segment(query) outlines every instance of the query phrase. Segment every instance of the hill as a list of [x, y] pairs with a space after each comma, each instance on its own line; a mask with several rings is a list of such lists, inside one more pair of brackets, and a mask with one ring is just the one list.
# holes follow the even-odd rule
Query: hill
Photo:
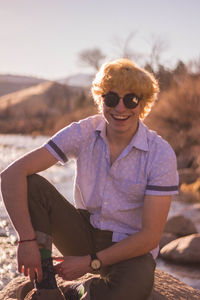
[[[91, 101], [88, 90], [83, 88], [67, 87], [69, 86], [53, 82], [45, 82], [38, 85], [13, 93], [0, 97], [0, 133], [23, 133], [27, 134], [34, 133], [51, 134], [80, 117], [92, 114], [93, 106], [91, 106]], [[80, 112], [80, 116], [76, 115]]]
[[72, 75], [65, 78], [59, 80], [58, 82], [69, 85], [70, 86], [79, 86], [89, 88], [91, 86], [93, 78], [94, 78], [94, 74], [86, 74], [81, 73], [73, 75]]
[[43, 82], [47, 80], [39, 78], [33, 77], [24, 76], [14, 75], [0, 75], [0, 96], [15, 92], [16, 91], [27, 88], [31, 86], [33, 86]]

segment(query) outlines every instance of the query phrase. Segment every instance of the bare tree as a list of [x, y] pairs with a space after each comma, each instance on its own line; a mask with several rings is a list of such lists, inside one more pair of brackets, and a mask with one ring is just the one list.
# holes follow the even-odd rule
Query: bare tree
[[161, 62], [161, 58], [164, 52], [167, 50], [168, 46], [168, 42], [160, 37], [153, 35], [149, 41], [146, 42], [148, 43], [150, 47], [150, 51], [149, 60], [147, 63], [148, 64], [151, 66], [154, 71], [157, 71]]
[[197, 74], [197, 75], [200, 74], [200, 54], [197, 58], [193, 59], [188, 62], [187, 67], [190, 73]]
[[125, 58], [132, 59], [135, 61], [137, 61], [142, 58], [143, 55], [132, 48], [131, 45], [132, 41], [136, 34], [136, 31], [133, 31], [127, 35], [128, 36], [124, 38], [120, 37], [115, 37], [112, 39], [112, 43], [117, 50], [118, 56], [121, 57]]
[[94, 68], [96, 72], [98, 70], [101, 64], [103, 59], [106, 57], [99, 48], [95, 48], [93, 49], [86, 49], [80, 52], [78, 56], [79, 56], [79, 61], [83, 66], [88, 67], [88, 66]]

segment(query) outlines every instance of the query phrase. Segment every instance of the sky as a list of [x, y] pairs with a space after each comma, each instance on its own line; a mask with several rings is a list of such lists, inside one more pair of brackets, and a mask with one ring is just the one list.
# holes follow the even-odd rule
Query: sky
[[194, 0], [109, 0], [28, 0], [0, 0], [0, 74], [30, 75], [53, 80], [80, 73], [91, 73], [92, 69], [82, 67], [78, 58], [80, 52], [86, 49], [100, 48], [102, 52], [106, 54], [106, 59], [113, 59], [121, 57], [119, 43], [123, 43], [130, 34], [134, 33], [130, 46], [132, 50], [143, 54], [141, 64], [148, 59], [153, 39], [158, 38], [164, 42], [166, 47], [162, 54], [162, 63], [171, 69], [179, 59], [186, 63], [190, 60], [200, 57], [200, 0]]

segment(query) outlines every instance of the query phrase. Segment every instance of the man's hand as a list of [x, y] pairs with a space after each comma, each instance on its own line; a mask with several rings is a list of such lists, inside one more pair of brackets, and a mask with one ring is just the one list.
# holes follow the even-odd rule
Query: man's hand
[[18, 268], [19, 273], [24, 273], [25, 276], [29, 276], [29, 277], [32, 282], [35, 278], [35, 272], [37, 275], [37, 279], [39, 283], [41, 281], [43, 276], [42, 272], [41, 261], [40, 253], [36, 241], [31, 241], [33, 242], [26, 242], [19, 244], [17, 252]]
[[89, 272], [91, 272], [90, 263], [90, 261], [91, 259], [89, 255], [87, 256], [74, 256], [58, 257], [54, 257], [53, 259], [60, 262], [55, 266], [55, 270], [57, 274], [65, 280], [74, 280], [80, 277]]

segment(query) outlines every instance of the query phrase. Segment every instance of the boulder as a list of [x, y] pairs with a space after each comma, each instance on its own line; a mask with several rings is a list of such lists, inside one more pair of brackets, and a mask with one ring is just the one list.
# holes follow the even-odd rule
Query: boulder
[[173, 300], [185, 300], [183, 299], [192, 300], [199, 300], [200, 298], [200, 291], [193, 288], [185, 284], [176, 278], [170, 275], [169, 274], [158, 269], [156, 269], [155, 274], [155, 278], [154, 287], [151, 296], [147, 299], [150, 300], [166, 300], [164, 299]]
[[162, 236], [159, 243], [159, 248], [161, 249], [167, 244], [176, 239], [177, 239], [177, 236], [174, 234], [166, 232], [165, 231], [162, 235]]
[[[151, 296], [146, 300], [166, 300], [164, 299], [172, 300], [185, 299], [196, 300], [200, 300], [200, 291], [192, 288], [169, 274], [158, 269], [156, 269], [155, 274], [155, 278], [154, 287]], [[23, 284], [28, 280], [24, 276], [19, 276], [11, 281], [0, 293], [0, 300], [17, 300], [16, 292], [19, 286]], [[62, 289], [63, 293], [67, 290], [71, 282], [64, 281], [60, 278], [57, 278], [58, 285]], [[96, 275], [88, 274], [81, 278], [81, 282], [87, 280]], [[29, 283], [30, 287], [31, 289], [31, 283]]]
[[200, 234], [193, 234], [188, 236], [179, 238], [169, 243], [162, 248], [160, 252], [160, 256], [165, 259], [173, 261], [177, 263], [182, 263], [199, 264], [200, 262]]
[[171, 233], [179, 237], [190, 235], [198, 232], [193, 222], [189, 219], [181, 215], [178, 215], [173, 217], [168, 220], [165, 226], [164, 232]]

